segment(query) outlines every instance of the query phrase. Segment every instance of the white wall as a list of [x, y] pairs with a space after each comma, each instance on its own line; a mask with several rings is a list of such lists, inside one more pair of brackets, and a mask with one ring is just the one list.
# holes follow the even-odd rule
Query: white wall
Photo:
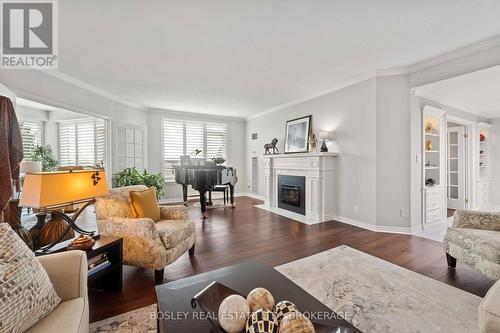
[[[228, 140], [227, 165], [236, 168], [238, 177], [238, 182], [235, 188], [236, 193], [246, 192], [245, 186], [246, 182], [245, 177], [245, 158], [246, 154], [245, 147], [245, 123], [243, 119], [223, 117], [213, 117], [205, 115], [184, 113], [166, 110], [154, 110], [148, 113], [148, 138], [149, 172], [154, 173], [159, 173], [163, 172], [163, 162], [162, 119], [167, 118], [200, 121], [209, 121], [222, 123], [226, 123], [228, 127]], [[164, 198], [169, 200], [182, 199], [182, 186], [175, 183], [166, 183], [166, 193]]]
[[410, 184], [411, 180], [410, 165], [410, 93], [408, 75], [389, 76], [377, 77], [376, 82], [376, 199], [377, 226], [410, 228]]
[[[321, 131], [333, 131], [334, 139], [328, 143], [329, 151], [336, 151], [340, 152], [338, 171], [338, 204], [339, 210], [338, 215], [372, 224], [376, 223], [376, 130], [376, 79], [371, 79], [311, 100], [247, 121], [246, 139], [247, 147], [246, 174], [247, 186], [251, 186], [251, 157], [264, 154], [263, 144], [270, 142], [275, 137], [279, 139], [278, 144], [279, 151], [283, 152], [286, 121], [303, 116], [312, 115], [312, 128], [314, 133]], [[260, 169], [259, 173], [260, 183], [263, 184], [264, 171]], [[258, 140], [251, 140], [251, 133], [258, 133]], [[264, 187], [260, 185], [259, 194], [264, 196]], [[353, 209], [355, 205], [359, 206], [359, 213], [355, 214]]]
[[490, 130], [490, 150], [489, 154], [490, 158], [490, 174], [491, 178], [490, 191], [490, 202], [496, 205], [500, 205], [500, 118], [496, 118], [491, 121], [492, 126]]

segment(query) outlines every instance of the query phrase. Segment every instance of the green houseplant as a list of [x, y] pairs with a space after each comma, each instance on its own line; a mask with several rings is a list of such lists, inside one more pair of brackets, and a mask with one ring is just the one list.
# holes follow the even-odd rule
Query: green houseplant
[[51, 171], [55, 169], [59, 164], [55, 157], [52, 149], [50, 145], [42, 146], [35, 146], [33, 151], [31, 157], [30, 157], [32, 161], [41, 162], [42, 164], [42, 171], [46, 172], [47, 171]]
[[134, 185], [145, 185], [149, 187], [154, 186], [156, 189], [156, 194], [158, 199], [164, 196], [165, 187], [165, 181], [164, 177], [160, 174], [149, 174], [145, 169], [143, 173], [141, 173], [134, 167], [130, 168], [126, 168], [121, 171], [117, 173], [113, 177], [113, 187], [120, 187]]

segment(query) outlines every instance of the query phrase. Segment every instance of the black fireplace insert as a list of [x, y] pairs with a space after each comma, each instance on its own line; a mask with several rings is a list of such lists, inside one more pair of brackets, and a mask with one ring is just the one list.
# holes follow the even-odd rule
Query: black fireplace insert
[[299, 176], [278, 175], [278, 207], [284, 209], [300, 214], [305, 215], [305, 177]]

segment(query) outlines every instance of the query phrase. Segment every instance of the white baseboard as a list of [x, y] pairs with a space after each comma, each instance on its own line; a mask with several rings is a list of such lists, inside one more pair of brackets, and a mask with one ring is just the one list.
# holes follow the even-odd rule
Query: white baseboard
[[358, 220], [337, 215], [332, 218], [336, 221], [369, 230], [375, 232], [403, 234], [411, 235], [415, 232], [411, 228], [401, 227], [385, 226], [375, 225], [365, 222]]
[[[358, 227], [375, 232], [391, 233], [411, 235], [419, 231], [411, 229], [413, 228], [386, 226], [374, 225], [369, 223], [358, 220], [337, 215], [328, 216], [328, 219], [342, 223], [343, 223]], [[264, 197], [253, 193], [242, 192], [240, 193], [235, 193], [235, 197], [241, 197], [245, 196], [259, 200], [264, 200]], [[184, 202], [182, 198], [172, 198], [170, 199], [164, 199], [160, 200], [160, 204], [180, 203]], [[295, 220], [299, 220], [291, 216], [286, 216], [286, 214], [278, 214]], [[213, 194], [213, 198], [218, 198], [217, 193]], [[305, 220], [303, 221], [298, 221], [303, 223], [308, 224]], [[261, 208], [260, 205], [256, 205], [256, 207]], [[269, 209], [263, 208], [264, 209], [269, 211]]]

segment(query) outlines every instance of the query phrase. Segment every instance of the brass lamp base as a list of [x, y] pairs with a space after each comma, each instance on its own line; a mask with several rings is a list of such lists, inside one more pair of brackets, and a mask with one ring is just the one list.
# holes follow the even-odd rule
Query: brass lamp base
[[69, 223], [68, 223], [58, 215], [51, 213], [51, 218], [41, 229], [38, 236], [38, 244], [42, 247], [51, 244], [55, 242], [59, 242], [71, 239], [75, 237], [73, 229], [66, 230], [69, 228]]

